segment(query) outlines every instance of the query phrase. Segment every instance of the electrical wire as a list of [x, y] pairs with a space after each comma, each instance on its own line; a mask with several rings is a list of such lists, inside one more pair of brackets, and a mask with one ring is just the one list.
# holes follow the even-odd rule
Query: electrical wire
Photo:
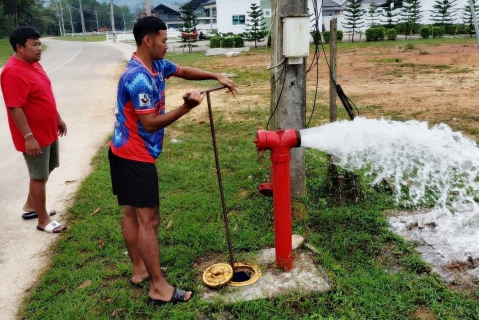
[[284, 89], [284, 87], [286, 80], [285, 74], [287, 65], [285, 64], [281, 70], [281, 73], [278, 78], [273, 82], [270, 83], [273, 84], [277, 82], [282, 78], [283, 78], [283, 82], [278, 98], [276, 102], [275, 107], [271, 113], [266, 126], [266, 130], [270, 129], [269, 128], [269, 125], [272, 118], [276, 112]]
[[[340, 86], [333, 77], [331, 67], [326, 55], [323, 41], [319, 36], [321, 33], [319, 27], [319, 23], [323, 5], [324, 3], [322, 0], [318, 11], [318, 4], [317, 0], [312, 0], [314, 15], [314, 28], [315, 34], [313, 39], [315, 46], [314, 52], [311, 63], [307, 69], [306, 74], [315, 69], [316, 71], [316, 82], [312, 110], [306, 125], [308, 128], [315, 112], [319, 88], [319, 69], [320, 47], [321, 46], [331, 79], [336, 89], [338, 95], [351, 120], [357, 115], [359, 115], [359, 110], [352, 100], [348, 97], [346, 95]], [[282, 66], [279, 77], [273, 81], [275, 76], [273, 73], [270, 83], [275, 84], [283, 78], [282, 86], [278, 98], [267, 122], [266, 129], [268, 130], [270, 122], [277, 110], [284, 89], [285, 83], [286, 64], [284, 64], [286, 57], [282, 57], [284, 58], [274, 66], [268, 66], [267, 71]], [[272, 15], [272, 23], [275, 18], [275, 12]], [[271, 27], [269, 33], [271, 33]]]
[[[331, 79], [336, 89], [336, 91], [346, 111], [351, 119], [353, 121], [354, 117], [359, 115], [359, 111], [357, 107], [354, 103], [350, 98], [346, 96], [340, 85], [339, 86], [333, 76], [331, 68], [325, 50], [324, 46], [323, 41], [317, 41], [320, 42], [323, 53], [328, 69], [330, 75], [330, 79]], [[315, 31], [319, 32], [318, 22], [319, 16], [317, 13], [317, 0], [313, 0], [313, 5], [315, 12], [316, 23], [315, 26]], [[313, 103], [313, 109], [309, 119], [307, 123], [307, 128], [311, 120], [314, 112], [318, 87], [318, 82], [317, 82], [314, 102]], [[353, 109], [353, 106], [356, 111], [356, 115]]]
[[308, 127], [311, 120], [315, 111], [318, 92], [319, 84], [319, 57], [320, 55], [318, 42], [321, 42], [321, 39], [319, 39], [319, 35], [321, 34], [319, 30], [319, 18], [321, 13], [322, 7], [322, 1], [321, 6], [318, 13], [317, 0], [313, 0], [313, 8], [314, 12], [315, 22], [314, 27], [315, 25], [313, 40], [315, 45], [315, 49], [312, 61], [310, 66], [306, 72], [307, 73], [312, 70], [315, 65], [316, 69], [316, 80], [315, 93], [313, 101], [313, 105], [311, 113], [309, 119], [306, 124], [306, 128]]

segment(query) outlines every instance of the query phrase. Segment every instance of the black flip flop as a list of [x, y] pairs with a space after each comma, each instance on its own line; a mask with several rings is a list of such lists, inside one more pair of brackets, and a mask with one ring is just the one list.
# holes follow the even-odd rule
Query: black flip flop
[[[22, 218], [26, 220], [28, 220], [38, 218], [38, 216], [37, 212], [26, 212], [22, 214]], [[57, 212], [54, 210], [50, 210], [49, 208], [49, 216], [52, 216], [56, 214]]]
[[184, 300], [185, 296], [187, 292], [183, 290], [175, 288], [174, 286], [174, 291], [172, 296], [170, 300], [169, 301], [165, 301], [157, 299], [152, 299], [154, 298], [149, 297], [149, 300], [156, 306], [161, 306], [167, 304], [171, 304], [184, 303], [188, 302], [192, 300], [194, 294], [191, 295], [190, 299], [186, 300]]

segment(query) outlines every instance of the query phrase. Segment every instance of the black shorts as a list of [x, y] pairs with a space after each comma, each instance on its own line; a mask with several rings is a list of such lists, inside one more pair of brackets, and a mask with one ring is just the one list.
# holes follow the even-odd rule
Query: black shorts
[[154, 163], [139, 162], [122, 158], [117, 156], [109, 149], [108, 157], [109, 159], [113, 194], [117, 196], [119, 206], [128, 205], [138, 207], [155, 207], [159, 206], [159, 196], [158, 177], [156, 167]]

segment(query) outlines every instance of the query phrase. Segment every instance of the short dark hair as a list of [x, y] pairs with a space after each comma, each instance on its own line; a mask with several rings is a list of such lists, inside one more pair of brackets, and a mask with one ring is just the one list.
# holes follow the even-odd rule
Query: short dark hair
[[156, 17], [150, 16], [146, 16], [148, 17], [143, 17], [138, 19], [135, 24], [133, 28], [133, 32], [136, 44], [139, 46], [141, 43], [144, 36], [149, 35], [156, 35], [161, 30], [167, 30], [166, 24], [160, 19]]
[[17, 51], [16, 46], [18, 44], [24, 47], [28, 39], [36, 40], [40, 38], [41, 38], [41, 36], [39, 32], [34, 28], [29, 26], [20, 26], [13, 30], [10, 35], [9, 40], [10, 43], [12, 47], [15, 52]]

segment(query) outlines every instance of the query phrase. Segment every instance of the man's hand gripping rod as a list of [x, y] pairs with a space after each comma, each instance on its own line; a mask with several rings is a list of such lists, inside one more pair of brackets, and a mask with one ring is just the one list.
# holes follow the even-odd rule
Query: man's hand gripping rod
[[[207, 93], [219, 90], [226, 88], [228, 87], [226, 86], [223, 85], [209, 89], [199, 91], [200, 94]], [[185, 94], [183, 97], [184, 101], [185, 100], [189, 97], [189, 94]]]

